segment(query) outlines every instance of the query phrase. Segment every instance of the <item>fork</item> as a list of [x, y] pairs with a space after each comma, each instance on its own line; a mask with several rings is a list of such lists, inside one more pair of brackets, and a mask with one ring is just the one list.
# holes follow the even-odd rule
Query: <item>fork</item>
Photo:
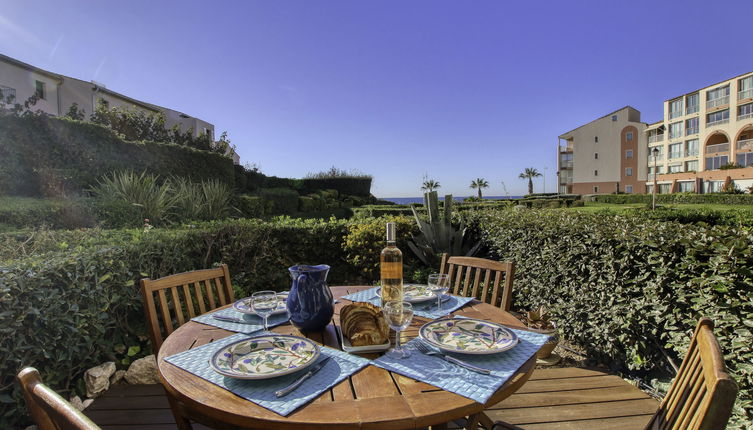
[[438, 351], [427, 345], [421, 341], [417, 341], [415, 344], [416, 349], [423, 354], [436, 356], [445, 360], [451, 363], [464, 367], [469, 370], [483, 374], [488, 375], [492, 372], [487, 369], [481, 368], [465, 362], [454, 357], [450, 356]]

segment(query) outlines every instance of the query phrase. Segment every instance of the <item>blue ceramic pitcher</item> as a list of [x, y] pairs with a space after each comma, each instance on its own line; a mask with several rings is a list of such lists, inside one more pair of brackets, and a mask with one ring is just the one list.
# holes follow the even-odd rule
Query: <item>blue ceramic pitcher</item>
[[286, 301], [291, 323], [304, 332], [321, 331], [330, 323], [334, 312], [333, 295], [325, 282], [330, 269], [329, 265], [318, 265], [314, 266], [298, 265], [288, 268], [292, 278], [292, 284], [289, 295]]

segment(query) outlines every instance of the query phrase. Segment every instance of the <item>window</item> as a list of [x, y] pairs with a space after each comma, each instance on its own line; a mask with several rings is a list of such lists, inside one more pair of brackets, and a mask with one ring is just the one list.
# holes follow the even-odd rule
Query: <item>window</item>
[[662, 160], [664, 152], [664, 147], [663, 145], [661, 146], [649, 147], [648, 156], [649, 161], [652, 162], [653, 160], [653, 151], [654, 149], [658, 149], [657, 160]]
[[633, 158], [633, 150], [629, 149], [630, 150], [626, 150], [625, 157], [628, 158]]
[[747, 99], [753, 97], [753, 76], [749, 76], [739, 80], [738, 83], [738, 100]]
[[625, 190], [625, 192], [629, 194], [632, 193], [633, 193], [633, 186], [631, 185], [626, 185]]
[[612, 121], [616, 121], [618, 120], [618, 116], [616, 115], [612, 115]]
[[728, 84], [726, 86], [707, 91], [707, 108], [712, 108], [725, 105], [729, 103], [729, 97], [730, 89]]
[[729, 120], [729, 109], [723, 110], [707, 114], [707, 125], [713, 125], [727, 123]]
[[683, 123], [681, 122], [676, 122], [671, 124], [670, 123], [669, 132], [669, 138], [672, 139], [680, 137], [683, 135]]
[[738, 107], [738, 119], [744, 119], [753, 117], [753, 103], [749, 103], [749, 104], [742, 105]]
[[683, 102], [682, 98], [680, 98], [670, 102], [669, 107], [669, 113], [670, 119], [673, 119], [683, 115]]
[[598, 170], [594, 170], [594, 176], [598, 176]]
[[599, 155], [598, 153], [594, 153], [594, 159], [598, 159], [599, 158], [598, 154]]
[[598, 186], [594, 186], [593, 188], [593, 192], [596, 193], [600, 192], [599, 191], [599, 187]]
[[658, 184], [658, 193], [661, 194], [669, 194], [671, 191], [670, 186], [671, 188], [671, 184]]
[[[658, 165], [656, 168], [656, 173], [660, 175], [661, 174], [663, 173], [663, 167], [662, 165]], [[654, 167], [652, 166], [648, 168], [648, 171], [649, 175], [653, 175], [654, 173]]]
[[597, 144], [599, 140], [598, 141], [598, 136], [595, 136], [594, 140]]
[[697, 139], [693, 139], [685, 142], [685, 155], [686, 157], [691, 156], [697, 156], [698, 154], [699, 144], [699, 140]]
[[705, 184], [705, 191], [706, 193], [710, 193], [721, 192], [723, 184], [723, 181], [707, 181]]
[[689, 95], [686, 98], [686, 114], [690, 114], [698, 112], [699, 106], [699, 95], [700, 94], [697, 93]]
[[718, 170], [720, 167], [728, 164], [728, 155], [721, 155], [719, 156], [706, 157], [706, 161], [705, 170]]
[[633, 168], [631, 167], [627, 167], [625, 170], [625, 175], [628, 176], [633, 176]]
[[633, 132], [627, 132], [626, 135], [626, 140], [629, 142], [633, 140]]
[[673, 144], [669, 144], [669, 159], [683, 158], [683, 150], [682, 152], [683, 144], [681, 143], [677, 143]]
[[694, 117], [689, 119], [685, 121], [685, 135], [697, 134], [699, 131], [699, 119], [698, 117]]
[[681, 192], [695, 192], [695, 182], [693, 181], [687, 181], [685, 182], [678, 182], [678, 191]]
[[738, 153], [736, 156], [736, 163], [744, 167], [748, 166], [753, 165], [753, 153], [749, 152], [745, 153]]
[[40, 99], [46, 99], [46, 95], [45, 88], [46, 84], [43, 82], [39, 80], [35, 81], [35, 96], [39, 98]]
[[681, 173], [682, 171], [682, 165], [680, 164], [676, 164], [672, 165], [669, 165], [668, 168], [668, 173]]
[[0, 86], [0, 99], [6, 102], [8, 102], [14, 100], [16, 96], [16, 90], [13, 88], [1, 85]]
[[697, 159], [692, 161], [687, 161], [685, 164], [685, 171], [688, 172], [694, 172], [698, 171], [698, 163]]

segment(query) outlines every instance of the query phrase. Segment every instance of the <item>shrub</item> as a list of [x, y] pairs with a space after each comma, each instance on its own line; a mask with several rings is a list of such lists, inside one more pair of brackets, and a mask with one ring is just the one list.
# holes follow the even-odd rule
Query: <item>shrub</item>
[[265, 200], [258, 196], [245, 195], [237, 196], [238, 208], [242, 215], [248, 218], [261, 218], [267, 212], [267, 203], [272, 203]]
[[296, 213], [298, 209], [298, 201], [299, 195], [295, 190], [287, 188], [264, 188], [259, 190], [259, 193], [263, 198], [272, 202], [271, 213], [274, 214], [278, 214], [291, 215]]
[[137, 209], [138, 218], [135, 222], [149, 219], [152, 224], [159, 225], [166, 224], [173, 215], [173, 211], [176, 205], [176, 198], [170, 183], [160, 184], [156, 175], [144, 173], [138, 174], [132, 171], [124, 171], [104, 176], [92, 190], [96, 198], [108, 205], [114, 202], [129, 204]]
[[331, 189], [336, 190], [341, 194], [345, 194], [364, 197], [368, 197], [370, 194], [372, 179], [370, 176], [364, 176], [362, 177], [343, 177], [321, 178], [307, 178], [303, 179], [303, 189], [309, 192], [322, 189]]
[[220, 220], [229, 216], [233, 210], [231, 203], [233, 194], [229, 186], [217, 180], [208, 180], [202, 182], [200, 185], [202, 199], [194, 204], [199, 204], [201, 211], [201, 219], [206, 220]]
[[753, 270], [753, 236], [738, 228], [655, 220], [641, 214], [586, 213], [562, 211], [489, 211], [465, 214], [488, 248], [492, 258], [517, 261], [514, 300], [516, 307], [533, 308], [544, 304], [552, 311], [565, 337], [615, 369], [641, 376], [669, 373], [666, 354], [678, 362], [687, 347], [693, 329], [699, 316], [708, 316], [716, 322], [715, 332], [724, 351], [728, 367], [741, 388], [738, 404], [747, 408], [748, 419], [753, 418], [751, 398], [753, 391]]
[[41, 199], [21, 197], [0, 197], [0, 223], [18, 228], [30, 228], [44, 225], [51, 228], [63, 228], [68, 229], [86, 227], [92, 227], [95, 223], [95, 212], [91, 201], [82, 198], [76, 199]]
[[[685, 193], [676, 193], [672, 194], [657, 194], [656, 199], [659, 204], [716, 204], [739, 205], [753, 205], [753, 195], [749, 194], [738, 194], [716, 193], [707, 194]], [[618, 195], [600, 195], [594, 196], [594, 200], [601, 203], [626, 204], [636, 203], [645, 204], [650, 204], [652, 200], [652, 194], [620, 194]]]

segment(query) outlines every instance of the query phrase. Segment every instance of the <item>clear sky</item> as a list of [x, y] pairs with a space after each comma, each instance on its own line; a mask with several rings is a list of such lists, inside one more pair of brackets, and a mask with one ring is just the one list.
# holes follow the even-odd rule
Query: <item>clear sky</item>
[[[347, 170], [354, 169], [374, 175], [373, 193], [380, 197], [419, 196], [423, 175], [441, 182], [440, 194], [470, 195], [470, 180], [481, 176], [490, 183], [487, 195], [503, 195], [502, 180], [511, 196], [525, 193], [526, 182], [516, 177], [527, 166], [546, 173], [547, 191], [555, 191], [556, 148], [558, 135], [628, 104], [638, 108], [645, 122], [659, 121], [664, 100], [753, 69], [750, 24], [753, 1], [440, 1], [271, 0], [267, 1], [118, 1], [0, 0], [0, 53], [58, 73], [101, 82], [114, 91], [188, 113], [215, 124], [217, 132], [227, 130], [244, 163], [257, 163], [265, 174], [298, 178], [334, 166]], [[536, 181], [536, 191], [542, 191], [542, 180]]]

